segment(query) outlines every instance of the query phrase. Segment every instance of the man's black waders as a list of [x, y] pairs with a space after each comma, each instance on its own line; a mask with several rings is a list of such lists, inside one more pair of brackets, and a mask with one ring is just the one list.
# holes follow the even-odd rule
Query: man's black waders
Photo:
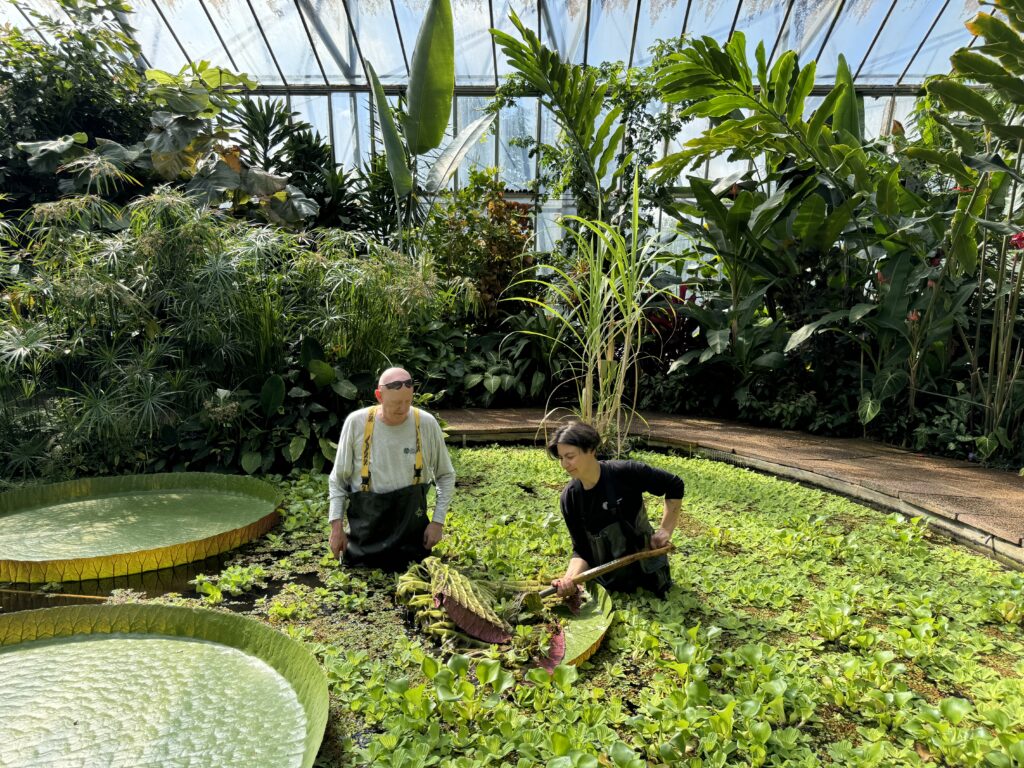
[[427, 524], [427, 494], [430, 486], [421, 482], [423, 462], [420, 431], [420, 412], [413, 408], [416, 432], [416, 454], [413, 484], [384, 494], [369, 491], [370, 481], [370, 453], [377, 406], [368, 410], [363, 445], [360, 491], [349, 495], [348, 513], [349, 533], [344, 558], [346, 564], [398, 571], [406, 569], [411, 562], [421, 560], [429, 554], [422, 542]]
[[[647, 518], [642, 502], [634, 524], [619, 519], [595, 534], [585, 531], [595, 562], [587, 564], [594, 567], [629, 554], [648, 549], [653, 530]], [[598, 578], [598, 582], [607, 589], [622, 592], [631, 592], [643, 588], [663, 597], [672, 584], [667, 555], [645, 559]], [[611, 512], [619, 512], [618, 503], [610, 483], [606, 478], [607, 503]]]

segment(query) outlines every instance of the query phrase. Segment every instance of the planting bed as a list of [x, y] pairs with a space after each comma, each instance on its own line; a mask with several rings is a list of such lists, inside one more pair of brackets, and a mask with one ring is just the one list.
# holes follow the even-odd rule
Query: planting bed
[[[165, 602], [214, 604], [253, 615], [308, 643], [329, 676], [332, 712], [318, 766], [616, 766], [675, 765], [1012, 766], [1024, 764], [1024, 582], [1019, 574], [931, 534], [922, 526], [873, 511], [845, 499], [726, 465], [653, 453], [637, 453], [637, 458], [679, 473], [688, 482], [684, 512], [670, 560], [675, 584], [664, 602], [647, 595], [614, 596], [615, 620], [598, 652], [578, 668], [561, 666], [553, 674], [521, 667], [523, 660], [496, 650], [473, 657], [449, 654], [420, 632], [394, 600], [395, 576], [340, 567], [326, 552], [326, 478], [306, 474], [284, 482], [283, 526], [240, 551], [229, 568], [199, 581], [204, 595], [166, 596]], [[565, 475], [538, 449], [489, 448], [453, 450], [459, 485], [439, 555], [452, 565], [497, 579], [547, 578], [563, 570], [571, 548], [557, 506]], [[649, 501], [652, 520], [660, 515], [660, 502]]]

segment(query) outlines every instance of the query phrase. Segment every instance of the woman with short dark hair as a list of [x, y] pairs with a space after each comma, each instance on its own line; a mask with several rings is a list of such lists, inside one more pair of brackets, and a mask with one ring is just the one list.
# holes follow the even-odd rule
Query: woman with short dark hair
[[[561, 510], [573, 543], [573, 554], [564, 576], [551, 582], [560, 596], [567, 597], [576, 593], [572, 578], [587, 569], [645, 549], [662, 547], [669, 543], [676, 524], [685, 488], [682, 479], [673, 474], [636, 461], [600, 461], [596, 456], [602, 440], [596, 429], [586, 423], [572, 422], [556, 430], [547, 448], [550, 455], [558, 460], [572, 479], [561, 493]], [[663, 597], [671, 585], [668, 558], [664, 555], [635, 563], [598, 579], [607, 588], [619, 591], [634, 591], [638, 588], [645, 588]], [[653, 531], [644, 508], [643, 493], [665, 497], [664, 512], [658, 531]]]

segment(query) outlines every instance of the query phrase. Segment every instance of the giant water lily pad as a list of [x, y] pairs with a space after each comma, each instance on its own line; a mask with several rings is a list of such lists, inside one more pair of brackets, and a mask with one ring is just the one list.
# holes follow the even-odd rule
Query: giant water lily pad
[[21, 489], [0, 494], [0, 581], [35, 583], [103, 578], [133, 574], [191, 562], [224, 552], [262, 535], [276, 523], [279, 494], [271, 485], [252, 478], [204, 473], [171, 473], [85, 479]]
[[596, 583], [591, 583], [588, 587], [589, 598], [581, 607], [579, 613], [574, 615], [565, 606], [555, 609], [555, 613], [562, 621], [564, 637], [564, 654], [561, 661], [568, 664], [578, 665], [588, 660], [599, 647], [612, 623], [613, 617], [613, 607], [612, 600], [605, 589]]
[[254, 619], [207, 610], [155, 605], [106, 605], [53, 608], [0, 615], [0, 680], [4, 681], [0, 704], [0, 765], [10, 768], [37, 766], [155, 766], [243, 768], [309, 768], [316, 757], [326, 724], [328, 704], [327, 682], [315, 658], [300, 644]]

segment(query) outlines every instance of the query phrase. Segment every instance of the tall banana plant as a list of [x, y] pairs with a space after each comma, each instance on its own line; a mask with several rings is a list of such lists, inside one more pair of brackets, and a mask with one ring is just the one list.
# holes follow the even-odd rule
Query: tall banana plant
[[450, 0], [430, 0], [415, 46], [411, 63], [405, 111], [399, 121], [387, 101], [384, 90], [370, 61], [364, 62], [372, 86], [385, 153], [399, 212], [398, 232], [401, 241], [403, 229], [418, 204], [415, 193], [418, 187], [429, 196], [435, 196], [445, 188], [465, 156], [491, 126], [495, 116], [488, 115], [469, 124], [446, 147], [427, 170], [422, 185], [418, 185], [419, 158], [437, 149], [441, 144], [451, 116], [455, 80], [453, 19]]

